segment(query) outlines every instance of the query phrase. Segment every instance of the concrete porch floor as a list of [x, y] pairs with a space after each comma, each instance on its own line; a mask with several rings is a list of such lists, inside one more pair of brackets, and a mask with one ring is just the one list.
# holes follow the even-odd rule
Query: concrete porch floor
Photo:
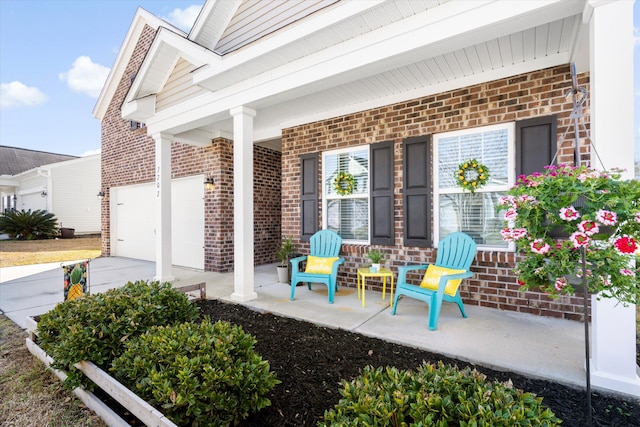
[[[429, 351], [498, 370], [509, 371], [557, 382], [579, 388], [585, 388], [584, 324], [577, 322], [466, 305], [467, 319], [462, 318], [455, 304], [443, 304], [437, 331], [428, 331], [428, 305], [409, 298], [401, 299], [395, 316], [391, 315], [388, 292], [384, 301], [380, 292], [366, 291], [366, 308], [357, 297], [356, 288], [341, 286], [335, 296], [335, 304], [328, 304], [326, 285], [314, 284], [312, 292], [305, 286], [296, 287], [295, 301], [290, 301], [290, 285], [277, 282], [275, 263], [256, 267], [254, 281], [257, 298], [241, 304], [255, 309], [311, 322], [333, 328], [338, 328]], [[5, 268], [0, 269], [0, 310], [24, 329], [26, 317], [44, 313], [63, 300], [63, 279], [59, 263]], [[155, 263], [115, 257], [93, 259], [90, 264], [89, 278], [92, 294], [123, 285], [126, 281], [151, 280], [155, 274]], [[233, 289], [234, 273], [214, 273], [174, 267], [173, 272], [176, 278], [173, 284], [177, 287], [206, 282], [207, 298], [236, 303], [230, 299]]]

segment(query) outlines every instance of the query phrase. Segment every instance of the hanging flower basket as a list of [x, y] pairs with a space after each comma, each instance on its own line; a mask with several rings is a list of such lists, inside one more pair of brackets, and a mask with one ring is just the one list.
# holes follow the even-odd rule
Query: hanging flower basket
[[460, 187], [472, 193], [484, 186], [488, 182], [490, 175], [489, 169], [475, 159], [471, 159], [459, 164], [457, 172], [454, 174], [454, 178]]
[[353, 175], [349, 173], [345, 172], [339, 172], [334, 179], [333, 183], [335, 192], [342, 196], [351, 195], [356, 188], [356, 181]]
[[639, 250], [640, 230], [640, 182], [633, 180], [622, 180], [620, 170], [598, 171], [584, 167], [559, 166], [546, 166], [546, 172], [519, 177], [515, 186], [500, 200], [506, 225], [501, 231], [504, 241], [513, 241], [524, 256], [515, 269], [522, 290], [537, 288], [554, 297], [563, 294], [573, 294], [577, 267], [581, 264], [581, 250], [584, 249], [586, 258], [586, 272], [589, 291], [603, 297], [613, 297], [623, 302], [636, 303], [640, 300], [639, 272], [632, 262], [634, 254]]

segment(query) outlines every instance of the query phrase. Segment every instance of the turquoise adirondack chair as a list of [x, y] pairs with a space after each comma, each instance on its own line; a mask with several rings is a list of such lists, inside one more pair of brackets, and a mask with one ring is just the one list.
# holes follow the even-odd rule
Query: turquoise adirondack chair
[[[328, 297], [329, 303], [333, 303], [335, 292], [337, 289], [337, 279], [338, 267], [344, 263], [344, 258], [338, 256], [341, 249], [342, 238], [336, 233], [330, 230], [320, 230], [310, 237], [310, 256], [305, 256], [297, 257], [290, 260], [292, 266], [291, 289], [291, 295], [290, 299], [294, 300], [295, 291], [297, 283], [302, 282], [306, 282], [310, 291], [311, 289], [311, 283], [324, 283], [328, 288]], [[299, 271], [300, 262], [307, 260], [305, 271]]]
[[[471, 237], [461, 232], [455, 232], [445, 237], [439, 242], [435, 264], [429, 265], [414, 265], [400, 266], [398, 281], [392, 314], [395, 315], [398, 305], [399, 297], [403, 295], [424, 301], [429, 305], [429, 329], [435, 331], [443, 301], [457, 303], [463, 317], [467, 318], [459, 291], [459, 285], [462, 279], [473, 277], [470, 267], [477, 252], [477, 245]], [[407, 272], [412, 271], [418, 271], [425, 270], [425, 275], [420, 285], [411, 284], [407, 283]]]

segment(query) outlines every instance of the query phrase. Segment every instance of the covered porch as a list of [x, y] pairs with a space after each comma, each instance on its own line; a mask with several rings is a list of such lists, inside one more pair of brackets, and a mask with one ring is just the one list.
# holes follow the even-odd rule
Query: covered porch
[[[257, 297], [249, 301], [239, 302], [233, 300], [234, 274], [209, 272], [177, 267], [173, 268], [175, 288], [206, 282], [207, 298], [243, 305], [256, 310], [293, 318], [332, 328], [337, 328], [428, 351], [445, 356], [502, 371], [507, 371], [556, 382], [578, 388], [585, 388], [583, 325], [579, 322], [467, 305], [467, 320], [461, 317], [455, 305], [445, 304], [441, 313], [439, 327], [435, 332], [427, 330], [428, 310], [426, 304], [407, 298], [403, 299], [396, 316], [390, 314], [389, 295], [383, 300], [380, 292], [366, 289], [366, 308], [362, 306], [355, 289], [341, 282], [333, 304], [327, 304], [326, 286], [315, 285], [311, 292], [304, 286], [299, 287], [294, 301], [289, 301], [290, 289], [288, 284], [278, 282], [275, 264], [256, 266], [253, 276]], [[63, 289], [60, 278], [59, 263], [54, 264], [3, 268], [0, 274], [1, 299], [0, 310], [22, 328], [26, 326], [26, 317], [42, 314], [63, 300]], [[156, 267], [154, 262], [116, 257], [100, 257], [91, 261], [91, 293], [102, 292], [108, 289], [121, 286], [128, 281], [153, 279]]]

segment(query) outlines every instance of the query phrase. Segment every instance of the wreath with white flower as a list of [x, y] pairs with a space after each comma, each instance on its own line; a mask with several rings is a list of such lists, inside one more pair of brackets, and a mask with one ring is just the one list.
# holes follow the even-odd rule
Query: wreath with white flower
[[356, 187], [356, 181], [353, 175], [347, 172], [339, 172], [334, 179], [333, 183], [335, 192], [342, 196], [348, 195], [352, 194]]
[[459, 164], [458, 169], [454, 176], [454, 178], [460, 187], [473, 193], [478, 189], [485, 185], [488, 182], [490, 175], [489, 169], [475, 159], [471, 159]]

